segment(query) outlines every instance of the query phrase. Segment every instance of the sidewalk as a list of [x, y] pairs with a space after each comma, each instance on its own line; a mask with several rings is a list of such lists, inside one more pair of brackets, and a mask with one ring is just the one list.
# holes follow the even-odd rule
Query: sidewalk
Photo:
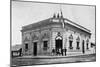
[[12, 66], [28, 66], [35, 65], [48, 64], [53, 64], [62, 63], [66, 63], [79, 62], [85, 62], [89, 61], [87, 62], [91, 61], [95, 61], [96, 60], [95, 57], [96, 57], [95, 54], [90, 54], [92, 55], [87, 55], [73, 56], [68, 56], [70, 57], [66, 56], [27, 56], [21, 57], [13, 58], [11, 62], [12, 62]]
[[86, 55], [82, 55], [70, 56], [27, 56], [17, 57], [20, 58], [24, 58], [28, 59], [26, 58], [32, 59], [30, 58], [35, 59], [52, 59], [57, 58], [55, 59], [60, 58], [64, 58], [77, 57], [82, 57], [96, 55], [94, 54], [87, 54], [89, 55], [84, 54]]

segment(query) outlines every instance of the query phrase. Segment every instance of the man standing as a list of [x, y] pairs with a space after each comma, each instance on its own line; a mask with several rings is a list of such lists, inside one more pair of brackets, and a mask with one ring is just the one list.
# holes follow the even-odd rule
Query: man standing
[[61, 49], [61, 53], [63, 57], [63, 49]]
[[64, 52], [65, 50], [65, 57], [66, 55], [67, 49], [65, 47]]

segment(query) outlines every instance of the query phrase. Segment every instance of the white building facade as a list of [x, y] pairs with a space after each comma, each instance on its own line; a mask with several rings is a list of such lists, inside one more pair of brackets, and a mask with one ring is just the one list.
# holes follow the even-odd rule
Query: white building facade
[[55, 55], [60, 56], [58, 55], [65, 56], [71, 56], [82, 55], [95, 53], [95, 50], [92, 46], [91, 48], [91, 43], [90, 38], [91, 40], [91, 34], [90, 30], [89, 30], [85, 28], [80, 25], [77, 24], [70, 20], [63, 17], [62, 12], [61, 13], [61, 17], [58, 13], [56, 17], [55, 13], [54, 16], [45, 20], [43, 20], [39, 22], [35, 23], [22, 27], [22, 31], [21, 29], [22, 35], [22, 51], [23, 55], [32, 56], [47, 56], [45, 55], [50, 56], [57, 56]]

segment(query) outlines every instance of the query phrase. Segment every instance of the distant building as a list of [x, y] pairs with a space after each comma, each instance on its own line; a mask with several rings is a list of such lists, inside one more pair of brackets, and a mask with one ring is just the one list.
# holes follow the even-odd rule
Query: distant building
[[13, 47], [12, 45], [11, 52], [12, 57], [16, 57], [21, 56], [21, 54], [22, 50], [21, 45], [14, 45]]
[[59, 12], [56, 16], [54, 13], [54, 16], [50, 18], [40, 21], [36, 23], [31, 24], [26, 26], [23, 26], [21, 31], [22, 33], [22, 51], [23, 55], [31, 56], [46, 55], [51, 56], [53, 53], [53, 55], [57, 55], [57, 51], [58, 53], [59, 54], [63, 54], [64, 56], [66, 51], [66, 56], [78, 55], [89, 54], [93, 53], [93, 50], [90, 43], [91, 34], [90, 30], [89, 30], [78, 24], [77, 24], [70, 20], [66, 18], [64, 18], [62, 12], [59, 14]]

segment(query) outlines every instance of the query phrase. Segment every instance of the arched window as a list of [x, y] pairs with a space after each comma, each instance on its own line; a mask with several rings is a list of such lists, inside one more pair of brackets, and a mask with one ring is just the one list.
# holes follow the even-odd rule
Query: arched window
[[79, 35], [76, 40], [77, 45], [76, 49], [80, 49], [79, 45], [80, 41]]
[[87, 46], [86, 48], [88, 51], [89, 47], [89, 39], [87, 39], [86, 42], [86, 46]]
[[30, 41], [27, 35], [24, 40], [24, 47], [25, 45], [24, 49], [25, 47], [25, 52], [29, 51], [28, 50], [28, 42]]
[[43, 42], [43, 50], [45, 50], [45, 52], [48, 48], [48, 44], [49, 40], [48, 42], [49, 37], [49, 33], [48, 32], [44, 32], [42, 35], [42, 38], [41, 38]]
[[72, 33], [69, 37], [69, 49], [73, 49], [72, 42], [73, 42], [73, 38]]

